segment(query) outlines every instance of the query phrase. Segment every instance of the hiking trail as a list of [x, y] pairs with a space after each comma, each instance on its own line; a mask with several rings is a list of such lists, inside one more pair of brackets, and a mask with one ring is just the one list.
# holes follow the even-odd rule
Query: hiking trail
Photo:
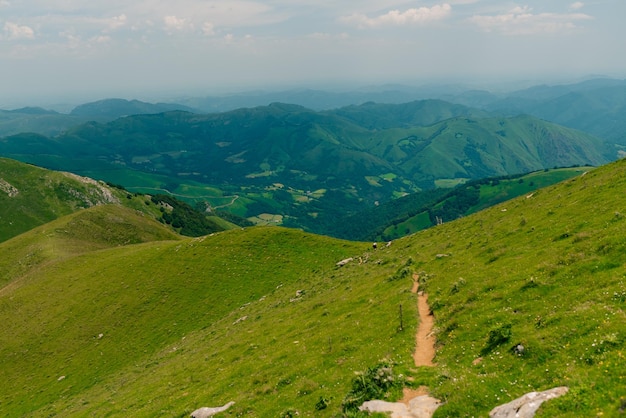
[[434, 366], [433, 360], [435, 356], [435, 338], [433, 334], [434, 318], [430, 310], [428, 303], [428, 295], [422, 291], [418, 291], [419, 285], [418, 281], [419, 279], [419, 274], [414, 274], [413, 277], [414, 282], [412, 292], [418, 294], [419, 325], [416, 337], [416, 348], [413, 357], [415, 362], [415, 366], [426, 366], [430, 367]]
[[[432, 367], [436, 366], [433, 361], [435, 356], [435, 338], [433, 334], [434, 318], [430, 311], [428, 303], [428, 296], [426, 293], [419, 291], [419, 274], [413, 274], [413, 285], [411, 292], [418, 295], [419, 326], [416, 336], [416, 347], [413, 355], [415, 366], [419, 367], [421, 366]], [[407, 404], [412, 399], [418, 396], [428, 395], [428, 390], [425, 386], [416, 389], [404, 388], [404, 396], [401, 402]]]

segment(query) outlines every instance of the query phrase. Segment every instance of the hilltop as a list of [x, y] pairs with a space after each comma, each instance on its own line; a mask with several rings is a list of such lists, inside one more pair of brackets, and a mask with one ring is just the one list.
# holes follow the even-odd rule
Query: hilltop
[[173, 103], [149, 103], [137, 100], [128, 100], [111, 98], [83, 104], [75, 107], [69, 115], [87, 118], [100, 121], [107, 121], [130, 115], [159, 113], [176, 110], [187, 111], [194, 111], [194, 109], [186, 106]]
[[[398, 240], [375, 250], [369, 244], [345, 241], [278, 227], [250, 227], [194, 238], [177, 238], [152, 219], [139, 228], [132, 217], [110, 212], [110, 206], [99, 206], [73, 213], [1, 243], [5, 284], [0, 293], [0, 356], [4, 378], [0, 384], [0, 413], [4, 416], [85, 416], [96, 413], [111, 416], [186, 416], [197, 407], [236, 403], [225, 415], [252, 416], [337, 416], [348, 399], [354, 399], [353, 373], [376, 369], [381, 364], [392, 365], [394, 377], [413, 387], [424, 385], [444, 403], [435, 416], [485, 416], [492, 408], [531, 391], [567, 385], [570, 393], [543, 405], [539, 416], [618, 416], [625, 408], [626, 283], [623, 275], [626, 210], [622, 196], [626, 188], [626, 161], [619, 161], [582, 174], [564, 182]], [[411, 289], [414, 274], [427, 294], [435, 318], [436, 354], [434, 368], [417, 368], [412, 364], [418, 310]], [[117, 232], [101, 235], [90, 224], [105, 225], [114, 218]], [[401, 396], [392, 387], [390, 399]], [[522, 344], [523, 352], [512, 350]]]

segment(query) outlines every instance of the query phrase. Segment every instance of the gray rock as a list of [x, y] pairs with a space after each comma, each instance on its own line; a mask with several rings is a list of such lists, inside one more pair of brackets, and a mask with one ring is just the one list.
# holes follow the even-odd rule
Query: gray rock
[[403, 403], [398, 402], [394, 403], [378, 400], [367, 401], [359, 408], [361, 411], [376, 412], [391, 413], [391, 418], [431, 418], [438, 407], [442, 404], [439, 400], [427, 395], [422, 395], [411, 399], [408, 406]]
[[523, 355], [525, 351], [525, 347], [521, 344], [517, 344], [512, 348], [512, 352], [517, 355], [520, 356], [522, 356]]
[[568, 392], [568, 387], [557, 387], [552, 389], [541, 392], [530, 392], [506, 404], [495, 407], [489, 414], [489, 418], [533, 418], [541, 405], [545, 401], [559, 397]]
[[231, 401], [221, 407], [203, 407], [196, 410], [192, 412], [190, 416], [193, 418], [206, 418], [211, 417], [216, 414], [224, 411], [230, 408], [235, 403]]
[[353, 258], [351, 256], [350, 258], [344, 259], [336, 263], [337, 266], [340, 267], [341, 267], [349, 263], [349, 262], [353, 261]]

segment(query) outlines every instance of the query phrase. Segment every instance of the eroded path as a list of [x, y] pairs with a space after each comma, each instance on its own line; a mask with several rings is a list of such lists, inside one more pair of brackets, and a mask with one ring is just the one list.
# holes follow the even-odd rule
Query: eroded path
[[[416, 337], [416, 348], [413, 355], [415, 366], [423, 366], [432, 367], [435, 365], [433, 361], [435, 354], [435, 338], [433, 334], [434, 318], [430, 311], [428, 303], [428, 295], [423, 292], [419, 292], [419, 274], [413, 274], [413, 286], [411, 292], [418, 295], [418, 301], [419, 325]], [[411, 400], [419, 396], [428, 395], [428, 388], [424, 387], [415, 389], [405, 388], [403, 398], [401, 402], [408, 405]]]
[[[430, 396], [427, 387], [422, 386], [416, 389], [404, 388], [403, 395], [403, 399], [394, 403], [377, 400], [369, 401], [364, 403], [361, 409], [371, 412], [384, 412], [391, 413], [391, 418], [413, 418], [417, 417], [426, 418], [432, 418], [435, 411], [443, 402]], [[413, 356], [414, 358], [415, 366], [422, 367], [422, 366], [431, 367], [435, 366], [434, 362], [435, 350], [435, 338], [433, 334], [434, 318], [430, 310], [428, 303], [428, 294], [419, 291], [419, 275], [414, 274], [412, 292], [418, 295], [419, 326], [416, 336], [416, 348]]]
[[433, 334], [434, 318], [430, 311], [428, 303], [428, 296], [425, 292], [418, 291], [419, 285], [418, 280], [420, 275], [414, 274], [413, 277], [414, 282], [412, 292], [418, 294], [418, 308], [420, 321], [416, 338], [416, 349], [413, 356], [415, 362], [415, 366], [434, 366], [433, 362], [435, 355], [435, 338]]

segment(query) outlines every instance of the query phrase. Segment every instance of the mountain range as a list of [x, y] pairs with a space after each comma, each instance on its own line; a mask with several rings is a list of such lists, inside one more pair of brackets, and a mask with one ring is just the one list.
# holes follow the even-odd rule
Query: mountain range
[[0, 138], [0, 154], [49, 168], [73, 172], [121, 185], [132, 191], [152, 193], [156, 190], [174, 194], [192, 203], [207, 202], [210, 207], [225, 206], [237, 216], [260, 219], [279, 216], [281, 224], [319, 232], [316, 228], [346, 213], [354, 213], [411, 193], [488, 177], [524, 173], [549, 168], [582, 165], [600, 165], [618, 157], [616, 148], [593, 136], [528, 116], [490, 117], [483, 111], [437, 100], [427, 100], [400, 104], [365, 103], [327, 111], [315, 111], [296, 105], [279, 103], [215, 114], [201, 114], [179, 111], [127, 116], [103, 123], [89, 122], [72, 127], [55, 136], [26, 133]]

